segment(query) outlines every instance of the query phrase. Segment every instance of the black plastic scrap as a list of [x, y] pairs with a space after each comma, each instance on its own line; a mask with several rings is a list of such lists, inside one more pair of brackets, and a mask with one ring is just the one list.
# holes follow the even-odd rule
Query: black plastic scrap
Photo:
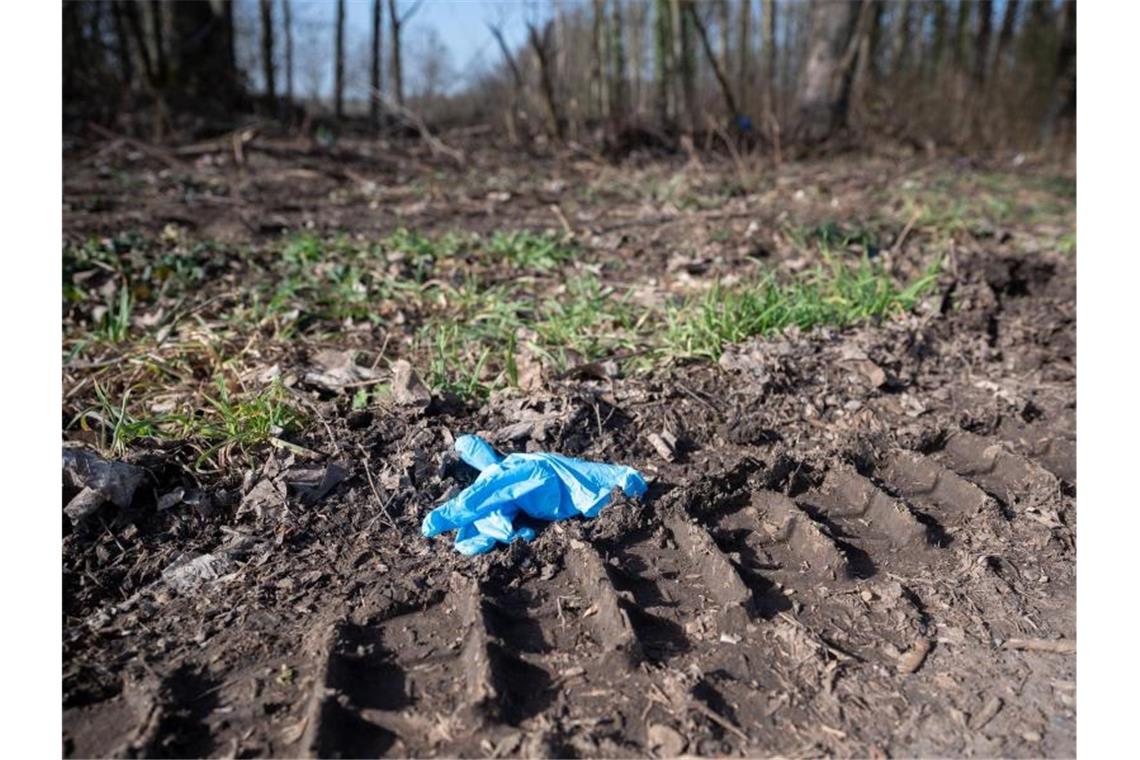
[[62, 451], [62, 465], [64, 486], [81, 491], [64, 507], [64, 512], [75, 524], [95, 513], [103, 504], [109, 502], [121, 508], [129, 506], [138, 487], [146, 475], [146, 470], [126, 463], [107, 460], [85, 449], [64, 447]]

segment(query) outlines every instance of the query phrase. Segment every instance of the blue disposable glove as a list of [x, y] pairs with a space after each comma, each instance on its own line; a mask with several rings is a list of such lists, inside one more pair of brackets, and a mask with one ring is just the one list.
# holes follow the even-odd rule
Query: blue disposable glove
[[501, 459], [487, 443], [477, 436], [465, 435], [456, 439], [455, 448], [463, 461], [481, 471], [475, 482], [451, 500], [431, 511], [422, 522], [422, 534], [429, 538], [450, 530], [458, 530], [454, 545], [461, 554], [472, 555], [489, 551], [496, 542], [509, 543], [517, 538], [534, 539], [534, 530], [528, 527], [514, 529], [513, 520], [520, 511], [538, 519], [561, 520], [576, 515], [592, 518], [609, 502], [612, 490], [619, 486], [628, 497], [640, 497], [648, 490], [645, 481], [635, 469], [626, 466], [595, 463], [547, 453], [516, 453]]

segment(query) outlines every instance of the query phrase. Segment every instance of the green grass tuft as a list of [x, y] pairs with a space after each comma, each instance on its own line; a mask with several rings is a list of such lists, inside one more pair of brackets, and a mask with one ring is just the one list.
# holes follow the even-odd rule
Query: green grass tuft
[[545, 234], [536, 234], [525, 231], [505, 233], [496, 231], [486, 243], [487, 251], [498, 261], [505, 261], [513, 268], [536, 271], [547, 271], [575, 257], [573, 249], [562, 244], [556, 236]]
[[715, 286], [703, 296], [666, 310], [665, 353], [681, 356], [696, 356], [718, 360], [726, 345], [760, 335], [766, 335], [794, 326], [807, 330], [820, 325], [844, 326], [870, 319], [894, 316], [914, 307], [936, 279], [939, 266], [932, 267], [911, 285], [900, 289], [880, 267], [863, 258], [858, 266], [853, 267], [831, 260], [828, 267], [819, 267], [788, 282], [781, 282], [769, 275], [754, 283], [731, 287]]

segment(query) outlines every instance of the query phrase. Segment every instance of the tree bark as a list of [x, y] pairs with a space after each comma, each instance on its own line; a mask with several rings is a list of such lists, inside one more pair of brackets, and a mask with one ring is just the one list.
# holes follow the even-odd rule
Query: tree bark
[[561, 116], [555, 94], [551, 66], [551, 52], [553, 29], [552, 23], [548, 22], [541, 35], [534, 25], [528, 23], [529, 39], [538, 61], [541, 87], [544, 99], [548, 112], [553, 136], [560, 141], [564, 138], [564, 122]]
[[500, 28], [494, 25], [488, 24], [489, 29], [496, 40], [500, 49], [511, 72], [514, 86], [517, 91], [521, 92], [524, 87], [524, 80], [520, 70], [514, 57], [511, 53]]
[[911, 10], [908, 0], [901, 0], [895, 9], [896, 16], [893, 22], [892, 29], [891, 72], [896, 81], [900, 78], [907, 64], [908, 47], [907, 43], [910, 36], [910, 18]]
[[512, 76], [511, 100], [509, 104], [506, 116], [506, 123], [510, 139], [515, 142], [518, 138], [515, 123], [516, 115], [525, 93], [525, 81], [515, 59], [510, 50], [502, 33], [501, 28], [493, 24], [488, 23], [488, 27], [496, 41], [504, 58], [507, 63]]
[[610, 105], [609, 70], [607, 62], [605, 34], [606, 24], [605, 0], [593, 0], [592, 32], [591, 41], [592, 49], [591, 72], [591, 81], [594, 87], [594, 100], [597, 116], [602, 119], [607, 117]]
[[1064, 0], [1061, 9], [1061, 27], [1059, 35], [1056, 63], [1056, 78], [1051, 105], [1044, 122], [1042, 136], [1046, 144], [1052, 140], [1059, 120], [1075, 122], [1076, 114], [1077, 66], [1076, 53], [1076, 11], [1075, 0]]
[[[874, 19], [877, 0], [860, 0], [858, 7], [858, 15], [840, 66], [841, 73], [838, 97], [841, 109], [850, 114], [860, 114], [871, 58], [872, 26]], [[845, 118], [843, 126], [850, 120]]]
[[282, 0], [282, 5], [285, 40], [285, 63], [286, 85], [286, 99], [291, 104], [294, 99], [294, 65], [293, 32], [291, 8], [291, 0]]
[[[170, 16], [170, 32], [168, 41], [173, 61], [169, 67], [177, 76], [177, 83], [180, 94], [193, 98], [230, 101], [241, 91], [230, 50], [232, 35], [230, 23], [232, 7], [230, 3], [198, 1], [159, 4]], [[156, 68], [159, 79], [165, 82], [163, 71], [168, 66], [163, 60]], [[157, 47], [161, 50], [167, 46], [160, 43]]]
[[234, 9], [233, 0], [212, 0], [212, 4], [219, 7], [216, 12], [220, 18], [223, 28], [223, 38], [222, 45], [224, 46], [223, 55], [227, 70], [236, 78], [237, 68], [236, 48], [235, 41]]
[[968, 45], [969, 19], [970, 13], [975, 3], [959, 1], [957, 17], [955, 24], [954, 35], [953, 60], [955, 72], [963, 72], [967, 70], [966, 59]]
[[343, 117], [344, 113], [343, 105], [344, 85], [344, 43], [345, 15], [344, 0], [337, 0], [335, 23], [335, 59], [334, 106], [335, 114], [338, 119]]
[[932, 6], [934, 16], [931, 49], [928, 59], [928, 78], [932, 79], [939, 75], [946, 43], [948, 20], [948, 11], [944, 0], [935, 0]]
[[998, 37], [993, 66], [994, 71], [999, 74], [1004, 67], [1008, 51], [1012, 43], [1018, 8], [1018, 0], [1007, 0]]
[[165, 86], [168, 81], [168, 63], [165, 48], [161, 18], [161, 6], [156, 4], [142, 3], [144, 25], [146, 34], [146, 44], [156, 80], [159, 86]]
[[273, 33], [272, 0], [259, 0], [261, 32], [260, 46], [262, 70], [267, 100], [272, 109], [276, 103], [275, 76], [273, 54]]
[[63, 46], [70, 54], [64, 57], [65, 70], [63, 80], [65, 101], [72, 97], [82, 95], [85, 86], [82, 80], [90, 70], [88, 46], [81, 16], [84, 7], [78, 3], [64, 3], [62, 7], [63, 37]]
[[846, 125], [849, 107], [846, 90], [849, 71], [855, 56], [847, 53], [861, 5], [856, 3], [813, 0], [809, 10], [809, 30], [807, 58], [799, 86], [799, 96], [797, 100], [798, 121], [797, 130], [799, 138], [809, 143], [821, 142]]
[[695, 70], [692, 13], [684, 11], [694, 0], [674, 0], [674, 19], [677, 23], [679, 60], [678, 66], [683, 99], [686, 113], [685, 131], [691, 136], [699, 126], [699, 107], [697, 99]]
[[370, 120], [374, 127], [380, 127], [381, 83], [382, 26], [382, 0], [373, 0], [372, 15], [371, 57], [370, 76]]
[[148, 48], [146, 35], [138, 9], [137, 3], [127, 0], [124, 9], [125, 19], [129, 30], [134, 40], [138, 63], [143, 72], [147, 86], [151, 89], [156, 89], [158, 85], [157, 76]]
[[885, 0], [872, 0], [870, 23], [868, 38], [867, 65], [874, 80], [878, 82], [883, 79], [884, 74], [881, 62], [881, 51], [883, 47], [883, 15], [885, 7]]
[[623, 123], [626, 117], [628, 105], [628, 86], [624, 42], [624, 24], [622, 14], [622, 0], [610, 0], [612, 7], [609, 32], [610, 44], [612, 80], [610, 90], [611, 99], [610, 112], [611, 120], [617, 123]]
[[400, 42], [402, 20], [397, 11], [395, 0], [388, 0], [389, 18], [389, 23], [391, 34], [391, 64], [390, 69], [393, 94], [398, 105], [402, 106], [404, 96], [403, 91], [402, 60]]
[[764, 51], [766, 62], [763, 77], [763, 94], [766, 129], [770, 127], [777, 119], [776, 95], [779, 72], [778, 67], [778, 52], [775, 42], [775, 30], [777, 15], [775, 0], [763, 0], [762, 8], [763, 16]]
[[685, 9], [691, 18], [691, 22], [696, 29], [708, 61], [713, 71], [721, 91], [730, 118], [735, 118], [739, 113], [736, 101], [720, 61], [717, 57], [709, 40], [706, 28], [700, 19], [694, 4], [688, 2]]
[[648, 21], [649, 6], [648, 2], [636, 2], [627, 7], [625, 19], [629, 49], [630, 73], [629, 78], [629, 108], [635, 119], [639, 118], [642, 112], [643, 92], [643, 75], [645, 59], [645, 34]]
[[988, 53], [992, 31], [992, 0], [979, 0], [978, 7], [978, 27], [975, 42], [974, 69], [974, 80], [979, 86], [984, 85], [988, 70]]
[[718, 0], [715, 6], [719, 36], [718, 55], [718, 60], [722, 72], [727, 75], [731, 71], [730, 12], [729, 0]]
[[738, 23], [738, 40], [737, 73], [736, 77], [737, 89], [742, 105], [752, 100], [747, 95], [751, 88], [751, 7], [751, 0], [740, 0], [740, 11]]
[[116, 51], [118, 58], [121, 78], [125, 86], [129, 87], [134, 81], [134, 71], [131, 58], [130, 39], [127, 22], [122, 0], [112, 0], [112, 14], [114, 25], [116, 44]]
[[655, 0], [654, 38], [655, 92], [654, 103], [658, 125], [663, 129], [669, 129], [672, 125], [670, 102], [670, 95], [673, 84], [673, 69], [672, 42], [673, 36], [669, 0]]

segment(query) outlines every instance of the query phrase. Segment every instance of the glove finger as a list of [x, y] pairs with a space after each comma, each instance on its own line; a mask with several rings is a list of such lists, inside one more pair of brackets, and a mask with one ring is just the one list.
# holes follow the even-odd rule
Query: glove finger
[[481, 534], [490, 536], [504, 543], [511, 541], [514, 534], [513, 519], [518, 512], [517, 508], [495, 509], [489, 514], [471, 523]]
[[470, 556], [487, 552], [498, 542], [494, 537], [482, 534], [472, 525], [467, 525], [460, 528], [457, 533], [454, 545], [457, 551], [466, 556]]
[[488, 443], [476, 435], [463, 435], [455, 440], [454, 447], [462, 460], [469, 465], [481, 471], [495, 464], [499, 464], [502, 460]]

